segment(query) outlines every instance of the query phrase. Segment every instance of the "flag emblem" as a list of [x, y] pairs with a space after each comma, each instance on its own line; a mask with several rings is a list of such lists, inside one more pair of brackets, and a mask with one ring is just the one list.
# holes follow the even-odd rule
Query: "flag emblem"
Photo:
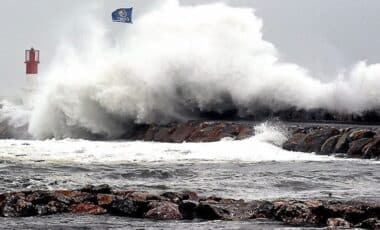
[[112, 19], [114, 22], [131, 23], [132, 23], [132, 12], [133, 8], [119, 8], [121, 9], [116, 9], [112, 14]]

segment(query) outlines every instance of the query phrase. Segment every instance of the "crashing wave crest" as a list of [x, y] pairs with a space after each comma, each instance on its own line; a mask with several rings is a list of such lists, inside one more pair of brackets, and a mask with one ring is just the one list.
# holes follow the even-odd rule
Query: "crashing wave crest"
[[125, 30], [115, 42], [107, 32], [105, 25], [100, 22], [95, 23], [91, 17], [83, 22], [83, 43], [76, 44], [67, 39], [62, 43], [59, 57], [44, 77], [46, 81], [38, 97], [30, 118], [29, 132], [36, 138], [48, 138], [85, 137], [89, 135], [100, 135], [110, 138], [115, 138], [123, 135], [133, 123], [163, 123], [175, 120], [180, 121], [199, 117], [202, 112], [212, 112], [221, 113], [231, 110], [237, 110], [239, 114], [250, 114], [264, 105], [274, 111], [292, 107], [306, 109], [322, 108], [340, 112], [359, 113], [366, 110], [378, 109], [380, 105], [379, 80], [380, 64], [368, 65], [364, 62], [357, 64], [351, 72], [342, 74], [330, 82], [324, 83], [312, 77], [306, 69], [295, 64], [280, 62], [275, 46], [262, 38], [262, 21], [249, 8], [235, 8], [219, 3], [195, 6], [182, 6], [175, 0], [162, 1], [160, 6], [135, 20], [134, 25], [121, 27]]

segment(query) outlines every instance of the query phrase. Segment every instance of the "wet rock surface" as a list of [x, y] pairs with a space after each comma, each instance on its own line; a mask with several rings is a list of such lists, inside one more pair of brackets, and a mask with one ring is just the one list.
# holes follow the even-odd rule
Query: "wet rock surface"
[[332, 200], [299, 200], [249, 201], [229, 199], [217, 197], [200, 197], [194, 192], [167, 192], [160, 194], [151, 194], [146, 192], [128, 191], [113, 191], [108, 185], [86, 187], [78, 190], [52, 191], [32, 191], [5, 193], [0, 195], [0, 217], [16, 217], [39, 216], [68, 213], [82, 215], [114, 215], [126, 217], [143, 218], [158, 220], [173, 220], [194, 219], [240, 221], [266, 218], [282, 222], [286, 224], [298, 226], [310, 226], [323, 227], [327, 226], [332, 228], [353, 226], [371, 229], [378, 229], [380, 225], [380, 204], [376, 202], [367, 202]]
[[190, 122], [178, 123], [171, 123], [167, 125], [139, 125], [128, 135], [124, 138], [135, 140], [181, 143], [182, 142], [209, 142], [218, 141], [224, 138], [244, 139], [254, 135], [254, 126], [248, 122], [219, 121], [188, 121]]
[[334, 125], [330, 125], [316, 126], [318, 125], [301, 127], [298, 124], [297, 127], [290, 127], [288, 128], [290, 135], [287, 141], [283, 144], [283, 148], [291, 151], [310, 152], [314, 152], [317, 154], [331, 155], [338, 154], [343, 154], [347, 157], [353, 158], [372, 159], [379, 159], [380, 155], [380, 130], [375, 127], [367, 127], [345, 128], [334, 127]]

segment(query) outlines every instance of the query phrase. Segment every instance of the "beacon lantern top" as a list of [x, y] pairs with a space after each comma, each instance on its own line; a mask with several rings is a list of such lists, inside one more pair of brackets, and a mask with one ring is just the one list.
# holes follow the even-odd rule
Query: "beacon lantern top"
[[38, 74], [39, 55], [39, 50], [34, 50], [36, 49], [32, 48], [29, 50], [25, 50], [25, 58], [26, 70], [26, 74]]

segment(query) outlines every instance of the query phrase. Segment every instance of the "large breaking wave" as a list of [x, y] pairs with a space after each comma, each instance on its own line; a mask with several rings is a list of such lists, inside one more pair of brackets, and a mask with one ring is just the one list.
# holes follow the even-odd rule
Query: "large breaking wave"
[[223, 112], [235, 109], [242, 115], [252, 113], [263, 105], [275, 111], [292, 107], [305, 109], [322, 108], [332, 111], [354, 113], [376, 109], [380, 107], [380, 64], [368, 65], [364, 62], [359, 63], [349, 71], [337, 76], [327, 83], [312, 77], [308, 70], [295, 64], [279, 61], [277, 50], [270, 42], [263, 40], [261, 19], [255, 16], [253, 9], [245, 8], [234, 8], [221, 3], [195, 6], [181, 6], [177, 0], [168, 0], [162, 2], [157, 8], [136, 19], [133, 25], [119, 27], [124, 31], [115, 38], [107, 32], [107, 26], [100, 22], [94, 23], [94, 19], [90, 17], [82, 22], [83, 30], [82, 39], [66, 40], [61, 44], [60, 55], [44, 77], [46, 81], [36, 100], [30, 119], [29, 132], [36, 138], [51, 138], [80, 137], [90, 134], [114, 138], [120, 136], [134, 123], [163, 123], [175, 120], [184, 120], [196, 118], [203, 112]]

